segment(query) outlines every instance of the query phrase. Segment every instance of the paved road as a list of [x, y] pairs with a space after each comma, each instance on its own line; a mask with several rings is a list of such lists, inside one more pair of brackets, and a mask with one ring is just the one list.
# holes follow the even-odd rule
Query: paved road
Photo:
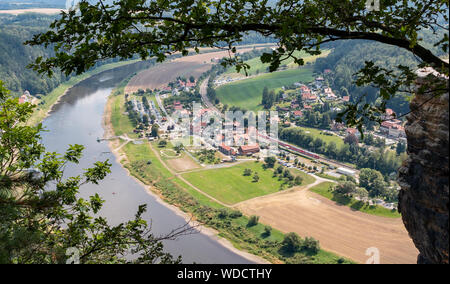
[[210, 109], [220, 116], [220, 117], [224, 118], [224, 116], [211, 102], [207, 96], [207, 90], [209, 77], [208, 77], [201, 83], [200, 88], [200, 90], [199, 91], [202, 98], [203, 103]]

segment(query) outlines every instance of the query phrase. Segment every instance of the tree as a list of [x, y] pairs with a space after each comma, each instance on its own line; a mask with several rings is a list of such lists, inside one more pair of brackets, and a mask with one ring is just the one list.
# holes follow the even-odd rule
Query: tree
[[154, 137], [159, 137], [159, 126], [157, 124], [153, 124], [151, 128], [151, 136]]
[[407, 148], [406, 143], [400, 142], [398, 143], [397, 144], [396, 149], [396, 153], [399, 155], [406, 151]]
[[317, 254], [320, 250], [320, 248], [319, 241], [311, 237], [306, 237], [302, 245], [302, 249], [314, 254]]
[[246, 168], [245, 170], [244, 168], [244, 172], [243, 175], [246, 176], [250, 176], [252, 172], [252, 170], [248, 168]]
[[283, 166], [281, 165], [279, 165], [275, 171], [277, 174], [281, 174], [283, 171]]
[[359, 183], [360, 186], [366, 189], [371, 197], [379, 196], [383, 196], [383, 192], [385, 191], [386, 185], [382, 174], [378, 171], [373, 169], [368, 168], [364, 168], [360, 170]]
[[253, 182], [258, 182], [259, 180], [259, 176], [257, 172], [256, 171], [253, 177]]
[[249, 220], [247, 225], [248, 227], [252, 227], [257, 225], [259, 221], [259, 216], [253, 215], [252, 215]]
[[[293, 51], [302, 50], [311, 55], [320, 54], [320, 45], [327, 42], [351, 39], [369, 40], [399, 47], [413, 54], [426, 65], [436, 68], [440, 72], [448, 76], [449, 64], [435, 54], [422, 42], [418, 39], [418, 32], [423, 29], [440, 29], [448, 32], [448, 28], [441, 25], [442, 20], [448, 21], [448, 1], [434, 1], [427, 3], [417, 0], [410, 1], [409, 5], [404, 5], [404, 1], [384, 1], [377, 12], [366, 8], [366, 0], [348, 2], [343, 7], [341, 3], [330, 1], [279, 1], [272, 5], [267, 5], [267, 0], [235, 0], [230, 8], [227, 2], [202, 0], [188, 2], [176, 0], [146, 4], [142, 1], [128, 0], [118, 0], [111, 5], [101, 1], [94, 3], [82, 0], [79, 6], [79, 13], [73, 10], [66, 12], [51, 25], [52, 30], [36, 35], [27, 43], [31, 45], [53, 45], [56, 56], [46, 59], [39, 56], [31, 66], [37, 71], [51, 74], [55, 67], [61, 68], [67, 75], [73, 72], [80, 74], [106, 58], [131, 58], [138, 53], [143, 59], [154, 56], [161, 62], [170, 54], [177, 51], [186, 56], [189, 48], [194, 48], [199, 53], [198, 46], [208, 46], [213, 47], [220, 42], [229, 47], [232, 52], [236, 51], [234, 44], [240, 41], [247, 32], [254, 32], [279, 39], [281, 46], [270, 53], [263, 53], [260, 60], [264, 63], [270, 63], [269, 71], [274, 71], [290, 57], [297, 63], [303, 66], [304, 60], [295, 56]], [[381, 103], [363, 108], [350, 105], [338, 119], [344, 118], [351, 125], [356, 125], [360, 131], [367, 119], [372, 120], [380, 120], [379, 114], [384, 113], [387, 101], [395, 96], [402, 87], [411, 85], [416, 77], [410, 69], [401, 65], [397, 65], [398, 75], [368, 61], [364, 68], [360, 70], [356, 83], [360, 85], [372, 84], [380, 89]], [[242, 69], [247, 70], [249, 66], [237, 57], [222, 60], [223, 65], [235, 64], [238, 71]], [[448, 35], [444, 34], [433, 43], [444, 51], [448, 51]], [[140, 25], [145, 25], [147, 29], [139, 29]]]
[[[441, 74], [449, 77], [449, 63], [433, 51], [438, 49], [448, 54], [448, 14], [449, 2], [444, 0], [428, 1], [419, 0], [403, 1], [381, 1], [380, 9], [375, 10], [366, 8], [367, 0], [342, 1], [325, 1], [315, 0], [307, 1], [287, 0], [268, 3], [268, 0], [236, 0], [232, 2], [202, 0], [184, 1], [176, 0], [149, 2], [141, 0], [118, 0], [109, 5], [102, 0], [91, 3], [81, 0], [78, 11], [71, 10], [65, 13], [52, 24], [48, 32], [37, 34], [27, 43], [31, 45], [41, 45], [53, 47], [55, 56], [49, 58], [37, 57], [31, 67], [42, 73], [52, 74], [55, 68], [59, 68], [67, 75], [75, 72], [79, 74], [95, 66], [97, 62], [110, 58], [130, 59], [137, 54], [142, 58], [155, 57], [160, 62], [175, 51], [187, 56], [190, 48], [200, 52], [199, 47], [221, 45], [236, 53], [235, 45], [239, 43], [245, 35], [252, 32], [277, 39], [281, 44], [271, 52], [265, 52], [261, 57], [262, 63], [269, 63], [268, 71], [274, 71], [292, 57], [295, 63], [303, 65], [305, 60], [296, 56], [296, 51], [303, 51], [314, 56], [320, 53], [320, 46], [327, 43], [345, 40], [366, 40], [397, 47], [406, 51], [416, 57], [420, 67], [432, 67]], [[437, 98], [448, 91], [448, 80], [433, 80], [434, 76], [429, 76], [427, 81], [415, 90], [417, 75], [412, 68], [399, 63], [393, 68], [377, 65], [371, 60], [366, 61], [364, 67], [357, 72], [355, 84], [359, 86], [372, 86], [380, 91], [375, 94], [379, 98], [374, 104], [352, 98], [353, 103], [347, 104], [343, 112], [337, 115], [336, 120], [356, 127], [362, 133], [363, 126], [370, 121], [382, 122], [388, 101], [413, 92], [420, 94], [432, 93]], [[235, 63], [237, 71], [245, 70], [249, 67], [239, 56], [223, 59], [223, 67]], [[432, 41], [423, 41], [418, 35], [421, 30], [430, 30], [435, 37]], [[411, 110], [421, 109], [420, 105]], [[422, 250], [423, 255], [429, 254]], [[448, 240], [448, 234], [443, 236]]]
[[300, 250], [302, 244], [302, 240], [298, 234], [293, 232], [289, 232], [291, 233], [287, 233], [284, 238], [282, 244], [284, 249], [289, 252], [294, 253]]
[[165, 147], [167, 145], [167, 141], [165, 140], [161, 140], [160, 142], [159, 140], [158, 146], [161, 147]]
[[354, 145], [359, 143], [359, 139], [358, 138], [355, 134], [351, 133], [347, 135], [344, 140], [345, 143], [350, 145]]
[[296, 185], [301, 185], [303, 181], [303, 178], [299, 175], [300, 176], [296, 176], [294, 181]]
[[272, 227], [267, 225], [267, 226], [264, 227], [264, 233], [263, 233], [265, 237], [267, 237], [271, 235]]
[[195, 81], [195, 77], [191, 75], [189, 78], [189, 81], [192, 83], [196, 82]]
[[356, 184], [353, 184], [355, 183], [348, 181], [344, 181], [346, 182], [339, 183], [335, 188], [335, 192], [340, 193], [338, 194], [348, 195], [354, 193], [356, 190]]
[[[140, 205], [134, 219], [123, 223], [112, 226], [99, 214], [104, 202], [97, 193], [86, 199], [79, 197], [79, 190], [86, 184], [99, 184], [110, 172], [111, 165], [108, 160], [95, 162], [91, 168], [87, 168], [78, 176], [68, 177], [64, 175], [64, 170], [67, 166], [77, 164], [82, 156], [83, 145], [70, 145], [63, 155], [47, 151], [40, 142], [42, 129], [42, 123], [35, 126], [26, 126], [27, 121], [35, 107], [28, 103], [19, 104], [18, 99], [11, 97], [0, 80], [0, 213], [2, 217], [0, 223], [0, 263], [65, 263], [70, 260], [70, 252], [76, 252], [79, 263], [178, 263], [181, 259], [175, 259], [163, 250], [162, 240], [176, 239], [180, 235], [193, 232], [191, 228], [186, 225], [164, 236], [154, 236], [148, 228], [148, 224], [142, 217], [146, 210], [146, 205]], [[136, 257], [128, 258], [131, 250]]]
[[178, 155], [184, 148], [184, 145], [181, 143], [176, 145], [175, 144], [174, 149]]
[[265, 164], [267, 168], [273, 168], [275, 164], [276, 160], [276, 158], [272, 156], [268, 157], [267, 156], [264, 160]]
[[149, 118], [147, 114], [144, 114], [143, 116], [143, 120], [142, 120], [144, 125], [147, 126], [149, 125]]

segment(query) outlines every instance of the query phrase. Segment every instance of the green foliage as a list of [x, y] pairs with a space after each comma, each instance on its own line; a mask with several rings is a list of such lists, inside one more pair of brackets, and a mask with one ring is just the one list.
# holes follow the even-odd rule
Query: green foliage
[[291, 232], [286, 234], [282, 243], [283, 247], [285, 250], [285, 251], [293, 253], [299, 251], [302, 245], [302, 240], [298, 234], [293, 232]]
[[267, 157], [264, 159], [265, 165], [268, 168], [273, 168], [275, 164], [276, 160], [276, 158], [271, 156], [272, 157]]
[[346, 182], [339, 183], [335, 188], [335, 191], [340, 194], [347, 195], [354, 193], [356, 190], [356, 184], [352, 182], [348, 181], [344, 181]]
[[385, 183], [384, 179], [382, 175], [379, 171], [368, 168], [363, 168], [360, 172], [359, 181], [359, 185], [364, 188], [366, 188], [369, 192], [371, 196], [376, 196], [380, 195], [383, 191], [384, 186], [385, 188]]
[[254, 182], [258, 182], [259, 181], [259, 177], [257, 172], [255, 172], [255, 173], [252, 180]]
[[317, 254], [320, 250], [320, 248], [319, 241], [311, 237], [306, 237], [302, 244], [301, 249], [306, 251], [310, 253]]
[[[365, 146], [360, 147], [357, 143], [351, 145], [346, 143], [342, 144], [338, 147], [334, 141], [326, 143], [321, 139], [312, 134], [306, 132], [300, 128], [295, 128], [285, 128], [280, 130], [279, 137], [284, 140], [316, 153], [325, 155], [330, 158], [340, 161], [355, 164], [359, 168], [373, 168], [381, 172], [386, 175], [390, 175], [392, 172], [396, 172], [400, 166], [402, 161], [402, 156], [398, 156], [395, 152], [381, 148], [376, 150], [372, 150]], [[323, 141], [318, 142], [319, 139]]]
[[270, 226], [265, 226], [264, 229], [264, 236], [266, 237], [270, 236], [272, 231], [272, 227]]
[[251, 227], [256, 226], [259, 222], [259, 216], [252, 215], [249, 219], [248, 224], [247, 222], [247, 227]]
[[[300, 65], [304, 65], [305, 61], [301, 56], [295, 55], [295, 51], [302, 51], [311, 55], [321, 54], [320, 45], [341, 40], [369, 40], [398, 47], [419, 58], [425, 65], [434, 67], [444, 74], [449, 75], [449, 64], [440, 58], [440, 52], [448, 53], [448, 1], [424, 2], [420, 0], [404, 1], [383, 1], [379, 11], [373, 12], [367, 9], [365, 0], [360, 0], [343, 4], [333, 1], [278, 1], [269, 6], [266, 0], [236, 0], [231, 7], [228, 2], [202, 0], [153, 2], [147, 5], [135, 0], [117, 0], [113, 4], [95, 3], [81, 0], [78, 11], [69, 11], [51, 25], [52, 30], [35, 36], [28, 43], [32, 45], [54, 45], [55, 56], [47, 59], [38, 57], [32, 67], [40, 72], [51, 74], [54, 68], [59, 67], [68, 75], [74, 72], [79, 74], [91, 68], [105, 58], [117, 58], [128, 59], [138, 54], [144, 59], [153, 56], [162, 62], [168, 55], [178, 51], [183, 55], [189, 54], [188, 48], [193, 48], [198, 54], [200, 46], [214, 47], [219, 44], [228, 47], [231, 53], [236, 53], [235, 44], [243, 39], [246, 34], [253, 33], [276, 38], [281, 43], [279, 47], [261, 55], [261, 63], [269, 63], [269, 72], [275, 71], [289, 59]], [[378, 103], [373, 104], [363, 101], [351, 105], [337, 118], [357, 127], [362, 133], [362, 126], [370, 120], [378, 121], [388, 101], [404, 90], [400, 87], [409, 87], [416, 77], [411, 68], [402, 62], [396, 65], [396, 73], [390, 67], [378, 66], [367, 56], [359, 56], [365, 62], [357, 77], [356, 84], [360, 86], [374, 86], [380, 89]], [[223, 67], [234, 63], [237, 70], [245, 69], [249, 67], [238, 55], [222, 60]], [[431, 42], [424, 41], [419, 34], [423, 30], [429, 30], [433, 38]], [[136, 27], [143, 25], [147, 28], [143, 31]], [[346, 71], [347, 77], [353, 74]]]
[[31, 47], [23, 46], [23, 42], [31, 38], [35, 34], [41, 32], [45, 32], [52, 21], [56, 19], [55, 16], [46, 16], [42, 15], [38, 16], [27, 15], [15, 16], [0, 15], [0, 77], [4, 82], [5, 87], [9, 89], [16, 94], [20, 94], [27, 90], [33, 95], [43, 95], [47, 94], [61, 83], [67, 79], [58, 72], [51, 78], [43, 78], [31, 70], [26, 68], [30, 61], [44, 54], [49, 57], [54, 55], [53, 49], [39, 46]]

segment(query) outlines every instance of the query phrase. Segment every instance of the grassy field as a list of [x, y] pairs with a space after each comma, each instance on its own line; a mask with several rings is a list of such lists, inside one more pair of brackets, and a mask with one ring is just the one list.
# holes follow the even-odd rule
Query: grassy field
[[[283, 182], [273, 177], [273, 169], [263, 170], [262, 163], [246, 162], [232, 167], [187, 173], [183, 175], [188, 181], [208, 194], [227, 204], [234, 204], [245, 200], [279, 191]], [[303, 179], [302, 185], [306, 185], [313, 182], [314, 178], [302, 172], [298, 171], [294, 175], [301, 175]], [[251, 176], [244, 176], [243, 173], [246, 168], [253, 170]], [[253, 182], [253, 175], [256, 171], [260, 179], [258, 182]]]
[[323, 131], [319, 129], [306, 127], [301, 126], [300, 128], [306, 132], [312, 135], [316, 138], [321, 138], [324, 142], [328, 144], [333, 141], [334, 142], [335, 142], [337, 147], [340, 148], [344, 143], [343, 139], [335, 135], [329, 135], [321, 134]]
[[[232, 167], [194, 172], [184, 174], [183, 177], [185, 178], [194, 185], [210, 195], [227, 204], [232, 204], [259, 196], [277, 192], [283, 182], [277, 179], [272, 177], [273, 171], [269, 169], [265, 171], [262, 167], [262, 163], [246, 162]], [[257, 172], [260, 178], [258, 182], [252, 182], [253, 172]], [[243, 176], [244, 169], [248, 168], [252, 170], [252, 176]]]
[[317, 185], [311, 188], [310, 190], [338, 203], [349, 207], [356, 210], [369, 214], [380, 216], [383, 217], [398, 218], [402, 216], [396, 211], [385, 208], [381, 206], [375, 205], [368, 205], [363, 202], [350, 197], [344, 196], [333, 192], [330, 188], [334, 183], [329, 182], [325, 182]]
[[27, 122], [28, 125], [34, 125], [42, 121], [46, 116], [48, 112], [61, 96], [65, 94], [66, 91], [78, 83], [92, 76], [100, 73], [107, 70], [134, 63], [140, 60], [132, 60], [113, 63], [103, 65], [90, 71], [84, 73], [80, 75], [71, 77], [68, 81], [62, 83], [48, 94], [40, 101], [44, 104], [37, 106], [33, 114]]
[[133, 134], [134, 127], [128, 116], [123, 113], [126, 111], [125, 104], [125, 98], [123, 94], [124, 84], [123, 84], [116, 89], [116, 93], [120, 93], [120, 95], [111, 95], [109, 104], [111, 105], [111, 122], [115, 135], [118, 136], [126, 134], [133, 138], [137, 136], [134, 132]]
[[301, 176], [303, 181], [302, 182], [302, 186], [304, 186], [312, 183], [316, 180], [315, 179], [314, 177], [310, 175], [305, 173], [305, 172], [292, 168], [294, 169], [290, 169], [290, 170], [294, 177], [299, 176]]
[[237, 106], [245, 109], [254, 111], [264, 109], [261, 105], [262, 93], [263, 90], [266, 85], [269, 90], [279, 88], [297, 82], [302, 82], [306, 83], [313, 80], [313, 75], [312, 68], [307, 66], [296, 69], [263, 74], [253, 78], [242, 80], [221, 86], [216, 89], [217, 95], [221, 102], [230, 106]]

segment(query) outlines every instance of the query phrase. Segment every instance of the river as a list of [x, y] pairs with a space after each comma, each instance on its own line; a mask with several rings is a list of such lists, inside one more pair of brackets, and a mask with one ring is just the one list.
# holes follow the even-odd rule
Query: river
[[[104, 131], [102, 124], [102, 117], [108, 96], [117, 84], [128, 76], [138, 71], [144, 67], [145, 63], [139, 62], [104, 72], [83, 81], [72, 88], [67, 93], [53, 109], [49, 116], [44, 120], [43, 125], [48, 132], [43, 133], [42, 140], [48, 151], [55, 151], [63, 154], [69, 144], [80, 144], [85, 146], [83, 157], [78, 165], [70, 166], [66, 169], [66, 175], [71, 176], [82, 173], [82, 169], [90, 167], [96, 161], [103, 161], [107, 159], [112, 163], [111, 172], [99, 185], [86, 185], [81, 188], [80, 194], [83, 198], [97, 193], [106, 201], [100, 214], [106, 217], [111, 224], [116, 224], [132, 219], [139, 205], [147, 204], [147, 212], [144, 217], [152, 227], [153, 234], [162, 235], [184, 224], [185, 220], [152, 196], [117, 163], [106, 142], [97, 142], [97, 137], [103, 137]], [[200, 232], [192, 235], [183, 236], [174, 241], [164, 241], [165, 250], [175, 256], [181, 255], [184, 263], [252, 263], [250, 261], [221, 244], [218, 240]]]

